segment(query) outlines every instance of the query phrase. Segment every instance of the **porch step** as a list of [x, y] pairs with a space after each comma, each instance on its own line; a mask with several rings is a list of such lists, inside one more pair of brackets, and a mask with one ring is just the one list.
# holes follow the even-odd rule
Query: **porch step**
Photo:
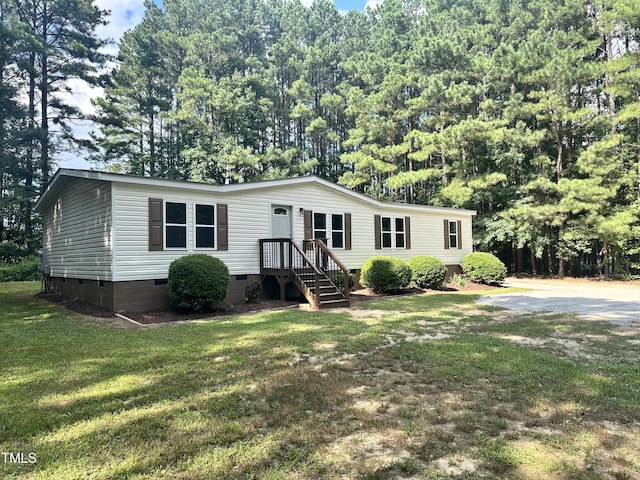
[[[319, 289], [320, 293], [320, 294], [328, 292], [331, 292], [336, 291], [335, 286], [328, 284], [324, 285], [319, 285], [318, 291]], [[307, 286], [312, 292], [316, 293], [315, 291], [315, 287], [316, 286], [307, 284]]]
[[[286, 283], [293, 280], [310, 304], [318, 308], [349, 307], [349, 301], [339, 286], [347, 270], [334, 253], [329, 250], [324, 242], [314, 239], [305, 240], [312, 248], [308, 251], [313, 251], [314, 255], [308, 256], [293, 239], [288, 238], [260, 239], [260, 255], [261, 261], [260, 270], [262, 277], [270, 275], [275, 276], [279, 284], [281, 298], [285, 296]], [[283, 258], [288, 258], [289, 262], [282, 262]]]
[[319, 304], [319, 308], [321, 309], [332, 308], [345, 307], [349, 307], [350, 305], [349, 300], [343, 298], [339, 300], [333, 300], [325, 301], [321, 300]]
[[344, 300], [344, 297], [342, 293], [334, 290], [335, 291], [323, 292], [325, 293], [320, 293], [319, 298], [320, 303], [331, 301], [340, 300]]
[[315, 288], [315, 275], [306, 282], [305, 283], [311, 293], [318, 298], [318, 308], [328, 308], [347, 307], [350, 305], [348, 300], [344, 298], [343, 293], [333, 285], [328, 278], [320, 278], [319, 280], [318, 289]]

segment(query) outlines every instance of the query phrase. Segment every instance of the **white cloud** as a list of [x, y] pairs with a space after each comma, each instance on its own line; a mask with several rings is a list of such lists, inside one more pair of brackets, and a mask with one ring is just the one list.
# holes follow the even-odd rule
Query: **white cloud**
[[107, 47], [108, 53], [117, 54], [117, 43], [120, 39], [125, 31], [136, 25], [143, 19], [144, 13], [144, 0], [96, 0], [95, 4], [98, 8], [111, 11], [108, 18], [109, 24], [97, 27], [97, 33], [99, 37], [112, 39], [115, 43]]
[[365, 7], [365, 9], [368, 8], [374, 9], [383, 3], [383, 0], [367, 0]]

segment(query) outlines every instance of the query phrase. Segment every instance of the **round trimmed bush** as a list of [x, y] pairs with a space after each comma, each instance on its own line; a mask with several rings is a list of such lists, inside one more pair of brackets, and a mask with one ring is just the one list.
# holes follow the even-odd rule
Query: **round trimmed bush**
[[446, 266], [438, 259], [431, 256], [417, 256], [410, 259], [408, 262], [412, 272], [412, 280], [419, 288], [440, 288], [443, 284], [446, 273]]
[[229, 272], [227, 266], [220, 260], [205, 254], [191, 254], [177, 259], [170, 264], [168, 276], [168, 294], [175, 307], [182, 310], [201, 311], [212, 304], [221, 301], [226, 297], [229, 280]]
[[506, 274], [506, 266], [496, 257], [490, 253], [476, 252], [467, 255], [463, 258], [462, 267], [463, 273], [472, 281], [478, 283], [486, 283], [488, 284], [503, 281]]
[[375, 256], [368, 259], [364, 264], [361, 271], [360, 283], [371, 290], [376, 293], [394, 291], [408, 286], [411, 280], [411, 269], [407, 263], [401, 259], [388, 256]]

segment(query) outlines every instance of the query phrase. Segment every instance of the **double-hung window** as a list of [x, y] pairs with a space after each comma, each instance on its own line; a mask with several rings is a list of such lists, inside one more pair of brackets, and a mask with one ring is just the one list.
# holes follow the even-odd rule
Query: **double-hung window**
[[186, 203], [178, 202], [165, 202], [165, 248], [171, 248], [182, 249], [187, 248], [187, 208]]
[[314, 238], [323, 240], [331, 248], [345, 248], [345, 223], [343, 214], [330, 214], [315, 212], [313, 214], [313, 225], [314, 229], [313, 234]]
[[161, 198], [148, 198], [149, 251], [214, 249], [218, 251], [227, 251], [229, 247], [228, 242], [228, 205], [220, 203], [214, 204], [179, 201], [166, 201]]
[[457, 242], [458, 238], [458, 225], [456, 221], [450, 221], [448, 222], [449, 228], [449, 233], [448, 231], [449, 241], [449, 247], [452, 248], [457, 248], [458, 246]]
[[381, 217], [381, 244], [382, 248], [396, 248], [401, 249], [406, 248], [406, 240], [405, 217]]
[[341, 214], [331, 214], [331, 248], [344, 248], [344, 216]]
[[314, 212], [314, 218], [313, 222], [314, 230], [314, 239], [321, 239], [325, 241], [327, 240], [327, 223], [326, 214]]
[[382, 217], [381, 220], [382, 242], [382, 248], [392, 248], [392, 240], [393, 236], [392, 231], [392, 217]]
[[444, 219], [444, 244], [445, 249], [455, 249], [453, 248], [462, 249], [462, 224], [461, 220], [450, 220]]
[[207, 204], [195, 204], [195, 249], [215, 249], [215, 206]]
[[394, 219], [395, 227], [395, 248], [405, 248], [405, 219], [402, 217], [397, 217]]

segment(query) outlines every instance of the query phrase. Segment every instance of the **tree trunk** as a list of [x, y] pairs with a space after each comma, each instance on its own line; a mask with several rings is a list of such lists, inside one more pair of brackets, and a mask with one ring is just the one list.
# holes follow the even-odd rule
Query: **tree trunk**
[[603, 246], [601, 252], [603, 258], [604, 270], [604, 278], [609, 280], [611, 275], [610, 268], [610, 243], [608, 240], [603, 242]]
[[149, 162], [150, 170], [150, 176], [155, 177], [156, 175], [156, 168], [155, 137], [155, 120], [154, 115], [152, 110], [149, 119], [149, 144], [150, 158]]
[[532, 275], [537, 275], [537, 267], [536, 263], [535, 252], [533, 246], [531, 246], [530, 251], [530, 257], [531, 265]]
[[524, 268], [523, 248], [518, 247], [520, 248], [517, 248], [517, 273], [522, 273]]
[[36, 53], [32, 50], [29, 54], [29, 80], [28, 103], [28, 134], [25, 161], [25, 189], [27, 193], [24, 203], [25, 227], [25, 238], [30, 238], [32, 233], [32, 207], [30, 198], [32, 194], [34, 175], [34, 167], [35, 147], [34, 143], [36, 130], [35, 113], [36, 71]]
[[[441, 175], [442, 181], [442, 186], [447, 188], [448, 184], [447, 171], [448, 164], [447, 166], [447, 160], [444, 152], [441, 152], [441, 157], [442, 163], [441, 167], [442, 169]], [[440, 129], [440, 134], [442, 134], [444, 130], [444, 124]]]
[[[4, 203], [5, 181], [5, 174], [1, 172], [0, 177], [0, 203]], [[4, 211], [0, 210], [0, 242], [4, 241], [4, 217], [3, 212]]]
[[[607, 111], [610, 121], [610, 133], [614, 134], [616, 129], [615, 124], [615, 96], [607, 90], [611, 87], [613, 81], [611, 74], [608, 70], [605, 74], [605, 90], [607, 98]], [[614, 57], [612, 43], [612, 36], [610, 33], [605, 35], [605, 41], [607, 60], [609, 62], [613, 61]]]
[[[40, 130], [41, 146], [41, 155], [40, 166], [42, 178], [41, 187], [43, 191], [49, 178], [49, 142], [48, 119], [48, 99], [49, 87], [48, 83], [49, 79], [48, 74], [48, 57], [43, 54], [41, 62], [42, 75], [40, 91], [41, 95], [41, 126]], [[46, 33], [44, 33], [44, 39], [46, 42]]]
[[557, 182], [562, 178], [563, 170], [563, 155], [562, 130], [560, 125], [558, 123], [556, 133], [556, 135], [557, 158], [556, 159], [556, 170]]

